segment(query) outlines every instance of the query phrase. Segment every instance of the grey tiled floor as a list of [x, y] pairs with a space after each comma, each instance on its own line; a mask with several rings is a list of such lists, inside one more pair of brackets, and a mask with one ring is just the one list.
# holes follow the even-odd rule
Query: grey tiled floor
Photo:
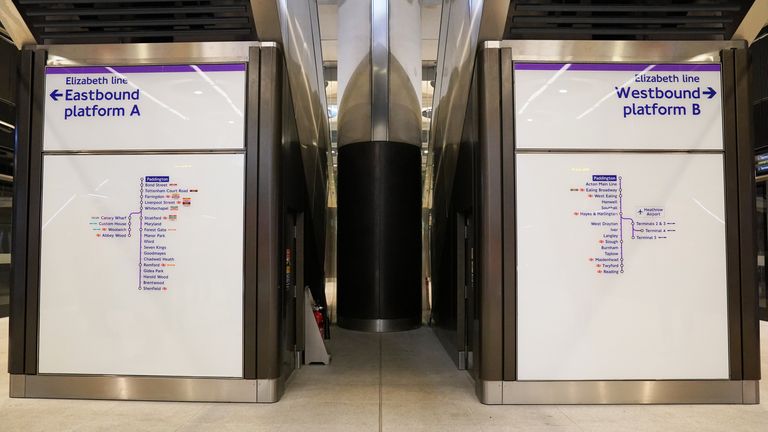
[[[334, 356], [331, 366], [306, 366], [295, 374], [282, 401], [276, 404], [224, 404], [41, 400], [9, 399], [7, 367], [7, 319], [0, 320], [0, 432], [26, 431], [254, 431], [322, 431], [522, 431], [583, 432], [660, 431], [667, 432], [750, 431], [768, 432], [768, 384], [761, 389], [762, 405], [750, 406], [485, 406], [476, 401], [471, 380], [465, 372], [457, 371], [429, 329], [394, 334], [374, 335], [335, 330], [331, 346]], [[768, 373], [768, 324], [762, 323], [762, 361], [764, 373]]]

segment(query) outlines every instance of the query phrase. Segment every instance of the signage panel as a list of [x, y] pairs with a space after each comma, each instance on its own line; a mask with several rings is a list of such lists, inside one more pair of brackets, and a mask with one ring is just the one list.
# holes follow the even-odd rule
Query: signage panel
[[159, 155], [49, 155], [44, 157], [41, 252], [39, 372], [47, 373], [242, 377], [243, 239], [244, 154]]
[[202, 64], [195, 65], [117, 66], [51, 67], [46, 68], [46, 82], [44, 144], [44, 151], [80, 150], [242, 149], [244, 145], [244, 126], [246, 69], [245, 64]]
[[719, 150], [723, 149], [721, 70], [720, 64], [638, 64], [616, 63], [600, 64], [516, 63], [514, 67], [515, 104], [517, 149], [616, 149], [639, 150]]
[[721, 68], [720, 64], [642, 64], [612, 63], [590, 64], [518, 63], [514, 64], [517, 198], [518, 379], [523, 380], [604, 380], [729, 379], [724, 198]]
[[519, 380], [729, 379], [728, 357], [723, 156], [719, 154], [562, 153], [558, 154], [517, 154], [518, 334], [518, 376]]

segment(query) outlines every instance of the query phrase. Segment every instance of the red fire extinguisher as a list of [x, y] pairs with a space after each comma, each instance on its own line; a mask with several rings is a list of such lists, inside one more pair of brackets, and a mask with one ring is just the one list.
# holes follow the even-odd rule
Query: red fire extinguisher
[[313, 314], [314, 316], [320, 332], [322, 337], [323, 335], [324, 337], [324, 326], [325, 328], [324, 319], [324, 315], [322, 311], [322, 307], [320, 306], [314, 305], [313, 308]]

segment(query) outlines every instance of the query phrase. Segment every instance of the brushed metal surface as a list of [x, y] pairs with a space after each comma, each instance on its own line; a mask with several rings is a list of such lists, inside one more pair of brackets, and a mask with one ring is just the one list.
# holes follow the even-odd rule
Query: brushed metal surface
[[75, 45], [41, 45], [36, 48], [48, 50], [47, 66], [113, 65], [135, 65], [181, 63], [248, 62], [250, 47], [275, 47], [276, 43], [268, 42], [201, 42], [199, 43], [103, 44]]
[[325, 232], [325, 221], [328, 213], [327, 200], [329, 187], [335, 187], [329, 172], [332, 168], [332, 162], [329, 119], [323, 72], [318, 6], [317, 1], [303, 0], [250, 0], [254, 23], [259, 40], [263, 43], [269, 41], [274, 42], [281, 46], [288, 78], [293, 115], [296, 125], [296, 131], [301, 147], [301, 158], [303, 162], [310, 205], [307, 212], [315, 228], [308, 236], [314, 236], [318, 250], [323, 251], [326, 237]]
[[760, 404], [760, 398], [759, 381], [751, 380], [742, 381], [743, 389], [742, 395], [744, 404]]
[[259, 40], [264, 40], [282, 42], [282, 29], [280, 19], [281, 2], [278, 0], [250, 0], [252, 18], [256, 29], [257, 36]]
[[760, 32], [766, 25], [768, 22], [768, 1], [762, 0], [754, 1], [731, 38], [734, 39], [743, 39], [752, 44]]
[[458, 357], [457, 361], [458, 369], [462, 370], [466, 370], [468, 365], [468, 360], [467, 351], [459, 351], [458, 353]]
[[503, 381], [492, 381], [478, 380], [476, 383], [476, 393], [480, 402], [487, 405], [498, 405], [503, 404]]
[[499, 65], [500, 51], [489, 50], [479, 53], [478, 60], [479, 92], [479, 135], [478, 157], [479, 173], [478, 180], [480, 184], [478, 195], [478, 225], [477, 264], [480, 277], [475, 291], [477, 330], [472, 340], [474, 345], [472, 350], [476, 356], [475, 368], [480, 381], [494, 382], [503, 380], [504, 340], [504, 320], [505, 316], [503, 290], [504, 282], [503, 204], [505, 200], [503, 193], [503, 137], [500, 125], [504, 124], [501, 114], [501, 77]]
[[[326, 154], [316, 161], [316, 169], [320, 170], [324, 181], [327, 174], [325, 162], [326, 155], [330, 159], [330, 135], [324, 79], [322, 71], [322, 54], [321, 50], [319, 18], [317, 2], [304, 0], [273, 0], [278, 6], [278, 16], [267, 14], [264, 19], [257, 19], [256, 24], [260, 40], [272, 40], [281, 45], [284, 52], [300, 143], [306, 148], [312, 148], [317, 152]], [[262, 10], [255, 8], [253, 14], [262, 14]], [[278, 35], [275, 25], [279, 21], [280, 30]], [[268, 10], [274, 10], [271, 6]]]
[[685, 62], [720, 62], [720, 50], [746, 48], [745, 41], [614, 41], [580, 40], [563, 41], [549, 40], [506, 40], [504, 41], [490, 41], [483, 44], [482, 49], [495, 48], [505, 48], [511, 50], [513, 61], [562, 62], [660, 62], [668, 63]]
[[[371, 0], [371, 57], [371, 141], [389, 141], [389, 63], [390, 59], [389, 40], [389, 0]], [[353, 23], [344, 23], [348, 26]]]
[[257, 388], [256, 402], [267, 403], [273, 403], [279, 401], [285, 389], [283, 378], [277, 378], [275, 379], [262, 379], [256, 380]]
[[[459, 145], [461, 137], [478, 44], [487, 40], [496, 40], [502, 38], [509, 8], [510, 0], [453, 0], [444, 2], [442, 10], [438, 47], [437, 76], [435, 81], [429, 142], [429, 155], [440, 155], [432, 163], [428, 164], [425, 178], [434, 179], [432, 184], [424, 183], [424, 205], [431, 208], [432, 196], [434, 192], [433, 185], [440, 181], [439, 176], [453, 177], [457, 152], [445, 151], [446, 147]], [[440, 165], [445, 165], [445, 170], [441, 172]]]
[[21, 398], [25, 397], [26, 381], [26, 375], [11, 374], [9, 380], [9, 397], [14, 398]]
[[[407, 0], [346, 0], [339, 3], [338, 79], [339, 83], [338, 144], [341, 148], [348, 144], [376, 141], [391, 141], [415, 145], [421, 145], [421, 113], [420, 88], [421, 77], [420, 44], [420, 24], [418, 3]], [[409, 31], [399, 31], [403, 26]]]
[[11, 387], [14, 397], [39, 398], [83, 399], [170, 401], [209, 402], [277, 402], [282, 392], [277, 379], [258, 380], [200, 378], [154, 377], [132, 376], [128, 377], [110, 376], [21, 375], [11, 375]]
[[757, 403], [752, 399], [745, 398], [745, 383], [750, 383], [747, 391], [754, 392], [758, 387], [758, 383], [754, 381], [701, 380], [703, 381], [507, 381], [503, 382], [503, 404], [736, 404]]

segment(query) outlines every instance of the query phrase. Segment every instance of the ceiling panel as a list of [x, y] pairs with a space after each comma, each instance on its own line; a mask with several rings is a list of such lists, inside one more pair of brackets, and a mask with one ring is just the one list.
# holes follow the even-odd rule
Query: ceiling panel
[[753, 2], [745, 0], [689, 0], [669, 1], [651, 0], [621, 1], [599, 0], [520, 0], [511, 2], [506, 24], [505, 39], [607, 39], [630, 40], [723, 40], [731, 37]]
[[60, 43], [156, 42], [187, 41], [255, 40], [258, 36], [253, 24], [249, 0], [176, 0], [172, 1], [142, 0], [123, 1], [109, 0], [71, 0], [62, 2], [50, 0], [13, 0], [38, 41], [49, 44]]

